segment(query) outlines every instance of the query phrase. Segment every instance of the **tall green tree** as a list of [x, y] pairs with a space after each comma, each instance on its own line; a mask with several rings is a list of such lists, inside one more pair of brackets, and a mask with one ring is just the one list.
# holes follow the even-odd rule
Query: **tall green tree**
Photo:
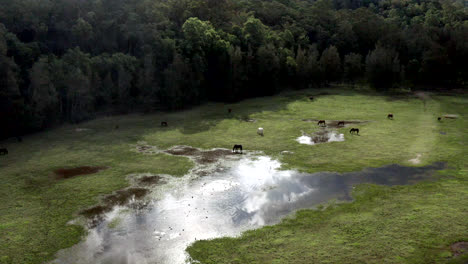
[[48, 57], [41, 57], [33, 66], [30, 72], [30, 94], [35, 114], [35, 118], [34, 118], [37, 128], [43, 128], [50, 122], [57, 118], [58, 108], [58, 95], [54, 84]]
[[363, 75], [363, 66], [362, 57], [360, 54], [352, 53], [351, 53], [346, 55], [345, 54], [343, 66], [344, 64], [344, 75], [345, 79], [352, 82]]
[[378, 45], [374, 50], [370, 52], [366, 58], [366, 73], [369, 83], [378, 88], [386, 89], [392, 87], [393, 84], [399, 81], [400, 73], [400, 64], [397, 52], [394, 50], [388, 49]]
[[341, 78], [342, 74], [341, 60], [337, 49], [335, 46], [331, 46], [326, 49], [323, 52], [320, 58], [320, 66], [324, 77], [327, 82], [339, 80]]

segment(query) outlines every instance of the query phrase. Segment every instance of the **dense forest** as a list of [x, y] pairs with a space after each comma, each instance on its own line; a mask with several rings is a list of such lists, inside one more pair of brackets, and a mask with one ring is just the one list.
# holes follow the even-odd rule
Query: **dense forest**
[[441, 0], [437, 1], [419, 0], [226, 0], [0, 0], [0, 139], [39, 130], [63, 122], [77, 122], [91, 118], [99, 113], [119, 113], [165, 109], [180, 109], [206, 101], [232, 102], [243, 98], [273, 94], [281, 90], [316, 87], [338, 81], [367, 83], [379, 90], [402, 86], [466, 87], [468, 80], [468, 10], [466, 1]]

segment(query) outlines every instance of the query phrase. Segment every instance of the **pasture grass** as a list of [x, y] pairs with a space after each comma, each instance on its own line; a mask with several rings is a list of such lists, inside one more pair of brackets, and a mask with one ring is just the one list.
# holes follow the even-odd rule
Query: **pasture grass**
[[[242, 144], [246, 150], [260, 150], [280, 160], [284, 169], [295, 169], [306, 172], [330, 171], [347, 172], [394, 163], [413, 165], [408, 161], [421, 154], [419, 167], [438, 161], [448, 162], [449, 169], [442, 172], [443, 180], [422, 183], [412, 186], [386, 187], [370, 185], [360, 185], [354, 194], [355, 202], [347, 204], [329, 205], [322, 211], [305, 210], [277, 225], [247, 232], [238, 238], [226, 238], [197, 242], [187, 250], [192, 257], [204, 263], [309, 263], [313, 260], [318, 263], [425, 263], [456, 260], [449, 258], [448, 245], [459, 240], [468, 241], [467, 129], [468, 125], [466, 119], [468, 98], [464, 96], [434, 96], [424, 104], [420, 99], [410, 96], [399, 98], [367, 92], [359, 92], [343, 89], [331, 89], [311, 102], [307, 95], [319, 92], [313, 90], [286, 93], [276, 96], [252, 99], [229, 105], [211, 103], [185, 111], [144, 115], [130, 115], [102, 118], [76, 125], [70, 125], [25, 137], [22, 143], [7, 141], [0, 144], [8, 148], [9, 154], [0, 158], [0, 263], [40, 263], [52, 259], [57, 250], [68, 247], [78, 242], [86, 232], [81, 226], [66, 224], [81, 210], [99, 202], [99, 197], [128, 186], [127, 175], [134, 173], [170, 174], [176, 177], [184, 176], [193, 165], [189, 159], [162, 154], [146, 155], [136, 152], [134, 144], [142, 140], [163, 150], [174, 145], [187, 145], [207, 149], [216, 147], [231, 148], [235, 144]], [[347, 140], [311, 146], [298, 144], [295, 140], [303, 131], [309, 133], [319, 130], [316, 124], [301, 119], [360, 120], [369, 122], [353, 126], [361, 129], [360, 136], [348, 135], [349, 127], [339, 129]], [[109, 166], [107, 170], [63, 180], [56, 180], [52, 173], [54, 169], [79, 166]], [[437, 117], [444, 113], [461, 115], [458, 119], [437, 121]], [[265, 137], [256, 134], [257, 127], [264, 127]], [[396, 117], [393, 121], [385, 118], [390, 112]], [[169, 122], [167, 128], [160, 127], [161, 120]], [[285, 149], [295, 154], [280, 155]], [[76, 128], [89, 128], [77, 133]], [[228, 114], [227, 108], [232, 108], [234, 113]], [[256, 122], [245, 122], [251, 118]]]

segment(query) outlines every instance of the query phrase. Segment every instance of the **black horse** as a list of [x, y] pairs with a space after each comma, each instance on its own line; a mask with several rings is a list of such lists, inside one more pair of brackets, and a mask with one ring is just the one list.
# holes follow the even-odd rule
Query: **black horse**
[[441, 121], [442, 118], [440, 117], [438, 117], [438, 121]]
[[354, 133], [354, 132], [359, 135], [359, 129], [357, 128], [351, 128], [349, 132], [350, 132], [350, 134]]
[[310, 101], [313, 101], [314, 99], [313, 95], [312, 97], [311, 95], [309, 98]]
[[319, 120], [317, 124], [320, 125], [324, 124], [322, 125], [325, 126], [326, 126], [326, 124], [325, 120]]
[[162, 122], [161, 123], [161, 127], [167, 127], [168, 125], [168, 123], [164, 121]]
[[343, 121], [339, 121], [338, 124], [338, 126], [344, 126], [345, 124], [345, 122]]
[[232, 151], [236, 153], [237, 153], [238, 150], [240, 150], [241, 155], [242, 153], [242, 145], [234, 145], [233, 150]]
[[393, 121], [393, 113], [392, 115], [391, 113], [387, 115], [388, 120], [389, 119], [392, 119]]
[[8, 154], [8, 150], [6, 148], [2, 148], [1, 150], [0, 148], [0, 155], [7, 155]]

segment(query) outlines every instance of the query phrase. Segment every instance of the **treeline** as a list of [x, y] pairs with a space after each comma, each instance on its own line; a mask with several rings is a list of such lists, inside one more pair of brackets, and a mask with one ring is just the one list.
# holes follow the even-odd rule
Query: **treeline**
[[466, 87], [468, 80], [468, 9], [462, 1], [442, 0], [438, 1], [416, 0], [273, 0], [269, 1], [243, 0], [0, 0], [0, 110], [1, 138], [17, 135], [41, 129], [60, 122], [77, 122], [93, 117], [97, 112], [108, 111], [126, 112], [135, 110], [150, 111], [157, 109], [179, 109], [210, 100], [230, 102], [249, 97], [273, 94], [283, 89], [321, 86], [334, 81], [365, 81], [380, 90], [400, 85], [438, 85]]

